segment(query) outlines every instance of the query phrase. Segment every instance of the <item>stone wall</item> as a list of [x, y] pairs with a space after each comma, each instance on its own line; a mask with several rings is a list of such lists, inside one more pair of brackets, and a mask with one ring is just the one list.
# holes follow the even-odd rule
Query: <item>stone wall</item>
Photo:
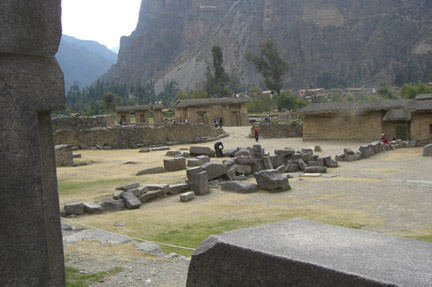
[[417, 139], [419, 143], [424, 144], [428, 143], [432, 143], [432, 114], [428, 113], [414, 113], [413, 111], [412, 115], [412, 119], [410, 125], [411, 138], [416, 139]]
[[197, 138], [206, 137], [216, 137], [225, 133], [222, 129], [216, 129], [203, 124], [174, 124], [160, 127], [134, 126], [128, 126], [109, 128], [111, 127], [104, 127], [81, 130], [59, 130], [54, 132], [54, 140], [56, 144], [66, 144], [82, 148], [88, 148], [98, 146], [108, 146], [114, 148], [135, 148], [144, 145], [166, 144], [172, 142], [190, 142]]
[[57, 145], [55, 146], [56, 166], [69, 166], [73, 165], [73, 155], [72, 146], [68, 145]]
[[[302, 125], [298, 124], [261, 124], [258, 126], [259, 132], [259, 136], [265, 138], [273, 138], [294, 137], [302, 137], [303, 133], [303, 130]], [[251, 134], [252, 138], [254, 135], [254, 131], [255, 127], [254, 125], [251, 129]]]
[[373, 141], [381, 138], [382, 128], [382, 116], [381, 112], [368, 112], [370, 113], [353, 115], [347, 114], [343, 115], [339, 114], [315, 115], [305, 115], [303, 122], [303, 140], [344, 140], [367, 141]]
[[100, 115], [92, 117], [76, 117], [56, 116], [52, 118], [52, 126], [54, 131], [65, 130], [84, 130], [93, 128], [110, 127], [114, 127], [115, 125], [116, 119], [115, 115]]

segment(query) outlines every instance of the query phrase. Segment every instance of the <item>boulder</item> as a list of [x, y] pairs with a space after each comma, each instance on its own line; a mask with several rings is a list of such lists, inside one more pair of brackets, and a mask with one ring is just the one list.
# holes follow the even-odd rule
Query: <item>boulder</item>
[[254, 173], [254, 176], [258, 184], [258, 185], [261, 189], [270, 190], [274, 190], [278, 189], [283, 190], [289, 190], [290, 188], [288, 180], [288, 178], [278, 171], [276, 170], [265, 170], [258, 172]]
[[159, 198], [163, 198], [164, 197], [164, 193], [163, 190], [153, 190], [148, 192], [144, 194], [143, 194], [139, 197], [139, 201], [142, 203], [146, 203]]
[[295, 172], [299, 171], [299, 167], [298, 164], [297, 164], [293, 162], [289, 162], [286, 167], [286, 171], [284, 172]]
[[331, 156], [327, 156], [323, 158], [325, 166], [330, 168], [334, 168], [338, 167], [338, 162], [332, 159]]
[[183, 170], [187, 169], [186, 168], [186, 158], [182, 157], [177, 157], [179, 158], [170, 159], [166, 159], [163, 161], [165, 170], [169, 172]]
[[228, 191], [240, 193], [253, 193], [258, 191], [260, 187], [256, 184], [248, 182], [230, 181], [226, 182], [221, 183], [221, 189], [225, 191]]
[[274, 155], [276, 156], [270, 156], [271, 162], [273, 167], [277, 167], [283, 165], [285, 165], [287, 161], [284, 157], [279, 155]]
[[249, 165], [253, 163], [253, 158], [249, 156], [239, 156], [235, 158], [235, 163], [239, 165]]
[[306, 148], [302, 148], [301, 152], [302, 154], [306, 153], [310, 153], [313, 154], [314, 150], [314, 148], [312, 147], [308, 147]]
[[180, 196], [180, 201], [183, 202], [187, 202], [193, 200], [195, 197], [195, 193], [192, 191], [184, 193], [183, 192]]
[[201, 156], [197, 156], [196, 159], [198, 159], [200, 162], [202, 166], [205, 163], [210, 162], [210, 157], [205, 155], [199, 155]]
[[374, 147], [370, 144], [366, 144], [368, 145], [364, 145], [360, 146], [359, 150], [363, 159], [369, 158], [374, 155]]
[[114, 200], [108, 201], [101, 203], [101, 205], [103, 209], [103, 211], [117, 211], [124, 210], [125, 208], [125, 204], [123, 200], [121, 199], [119, 200]]
[[322, 152], [322, 148], [318, 145], [317, 144], [314, 148], [314, 151], [317, 152]]
[[248, 156], [250, 155], [250, 151], [249, 150], [240, 148], [236, 153], [236, 156]]
[[345, 161], [349, 162], [359, 160], [361, 159], [361, 153], [359, 152], [357, 152], [352, 155], [353, 154], [345, 154], [344, 158], [344, 162]]
[[122, 196], [126, 206], [129, 209], [136, 209], [140, 207], [142, 203], [134, 193], [130, 191], [127, 191], [123, 193], [123, 196]]
[[354, 151], [352, 149], [348, 148], [344, 148], [344, 154], [347, 155], [355, 155]]
[[273, 169], [273, 166], [271, 160], [269, 156], [264, 156], [263, 159], [264, 167], [266, 170], [269, 169]]
[[264, 170], [265, 170], [264, 162], [263, 162], [262, 158], [260, 159], [254, 159], [254, 162], [252, 166], [253, 172], [258, 172]]
[[102, 213], [103, 210], [101, 205], [94, 202], [87, 202], [89, 203], [84, 203], [83, 206], [84, 212], [88, 213], [89, 214], [98, 214]]
[[204, 155], [210, 157], [215, 157], [215, 151], [212, 149], [208, 147], [206, 147], [192, 146], [190, 149], [190, 154], [193, 156], [197, 156]]
[[216, 179], [217, 178], [222, 176], [226, 174], [226, 167], [222, 164], [213, 162], [209, 162], [202, 165], [203, 171], [206, 171], [208, 175], [208, 180]]
[[381, 142], [382, 141], [375, 141], [371, 143], [373, 149], [375, 154], [378, 153], [380, 153], [382, 151]]
[[248, 175], [252, 173], [252, 167], [249, 165], [236, 165], [232, 168], [234, 168], [236, 175]]
[[338, 154], [335, 156], [335, 160], [338, 161], [344, 161], [345, 155], [346, 154]]
[[166, 156], [173, 157], [179, 155], [183, 154], [182, 153], [181, 151], [170, 151], [172, 150], [168, 151], [167, 152], [165, 155]]
[[164, 167], [151, 167], [153, 168], [149, 168], [139, 171], [136, 175], [138, 176], [142, 175], [157, 174], [166, 172]]
[[430, 157], [432, 157], [432, 144], [430, 144], [426, 145], [423, 149], [423, 156]]
[[157, 257], [164, 257], [165, 255], [161, 249], [160, 246], [155, 243], [151, 242], [143, 242], [135, 245], [137, 248], [137, 250], [153, 255]]
[[150, 152], [150, 149], [148, 148], [142, 148], [142, 150], [141, 148], [139, 152], [142, 153], [146, 153]]
[[141, 185], [138, 183], [133, 183], [131, 184], [130, 184], [119, 186], [114, 189], [118, 190], [126, 190], [139, 187]]
[[83, 214], [84, 210], [84, 204], [81, 202], [75, 202], [73, 203], [69, 203], [64, 205], [64, 209], [66, 213], [66, 215], [79, 215]]
[[252, 149], [251, 147], [250, 150], [250, 156], [251, 156], [255, 159], [262, 159], [265, 154], [264, 155], [264, 150], [261, 145], [253, 145]]
[[298, 162], [298, 166], [299, 170], [303, 171], [307, 168], [307, 164], [301, 159], [299, 159]]
[[153, 146], [152, 151], [161, 151], [170, 150], [170, 147], [168, 146], [162, 146], [158, 147], [154, 147]]
[[317, 161], [308, 161], [307, 163], [307, 167], [314, 166], [323, 166]]
[[325, 173], [327, 171], [327, 167], [319, 166], [310, 166], [312, 167], [308, 167], [303, 171], [306, 173]]

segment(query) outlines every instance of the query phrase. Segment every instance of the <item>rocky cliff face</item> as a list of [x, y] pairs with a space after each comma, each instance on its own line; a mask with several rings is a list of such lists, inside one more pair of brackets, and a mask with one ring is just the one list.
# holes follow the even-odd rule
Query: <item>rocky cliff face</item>
[[432, 57], [432, 9], [429, 0], [410, 1], [406, 0], [260, 0], [142, 0], [139, 22], [136, 29], [131, 36], [122, 38], [118, 62], [106, 76], [112, 79], [130, 82], [153, 79], [159, 90], [164, 80], [177, 80], [181, 89], [192, 88], [204, 78], [205, 67], [211, 60], [211, 47], [218, 44], [223, 48], [225, 69], [230, 73], [237, 73], [245, 85], [258, 85], [262, 80], [244, 56], [247, 51], [258, 52], [259, 43], [268, 38], [278, 38], [281, 55], [290, 62], [290, 71], [286, 74], [285, 84], [286, 88], [306, 88], [317, 83], [325, 75], [342, 79], [348, 84], [353, 86], [379, 84], [385, 82], [392, 82], [397, 72], [410, 63], [424, 70]]

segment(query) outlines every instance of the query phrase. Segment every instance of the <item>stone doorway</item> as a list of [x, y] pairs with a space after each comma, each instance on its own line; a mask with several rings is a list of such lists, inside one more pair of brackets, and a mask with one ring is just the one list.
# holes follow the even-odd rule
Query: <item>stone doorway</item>
[[237, 111], [231, 111], [231, 125], [234, 126], [240, 126], [241, 123], [240, 122], [239, 112]]
[[198, 123], [208, 124], [207, 123], [207, 117], [206, 112], [199, 112], [197, 113]]

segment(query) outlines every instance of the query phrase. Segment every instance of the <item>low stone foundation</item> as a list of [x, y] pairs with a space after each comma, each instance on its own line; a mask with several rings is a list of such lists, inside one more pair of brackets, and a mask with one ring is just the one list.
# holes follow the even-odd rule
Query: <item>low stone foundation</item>
[[[297, 123], [293, 123], [289, 124], [261, 124], [258, 126], [259, 132], [259, 136], [263, 138], [273, 138], [294, 137], [301, 137], [303, 136], [303, 132], [302, 125], [296, 124]], [[254, 137], [254, 130], [256, 126], [251, 127], [251, 137]]]
[[66, 144], [85, 149], [94, 147], [117, 148], [136, 148], [146, 146], [161, 144], [168, 144], [172, 142], [178, 143], [191, 143], [203, 141], [207, 138], [214, 138], [224, 135], [223, 129], [216, 129], [204, 124], [173, 124], [160, 127], [132, 126], [102, 127], [98, 127], [87, 129], [78, 130], [74, 129], [63, 129], [54, 131], [54, 140], [55, 144]]

